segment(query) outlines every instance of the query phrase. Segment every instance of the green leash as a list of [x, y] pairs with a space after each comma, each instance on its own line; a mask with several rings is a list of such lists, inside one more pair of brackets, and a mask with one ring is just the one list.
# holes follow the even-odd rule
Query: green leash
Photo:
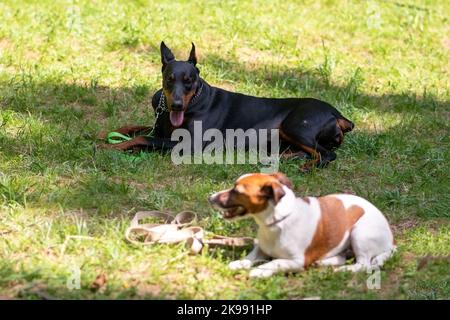
[[[164, 112], [168, 110], [166, 106], [164, 98], [164, 94], [161, 94], [159, 102], [157, 107], [155, 111], [156, 111], [155, 116], [155, 121], [153, 127], [150, 132], [150, 133], [145, 136], [149, 137], [152, 137], [155, 130], [158, 119]], [[110, 144], [117, 144], [123, 142], [128, 141], [132, 139], [133, 138], [122, 134], [118, 132], [109, 132], [106, 138], [106, 141]], [[190, 103], [194, 101], [199, 97], [201, 93], [203, 88], [203, 84], [202, 81], [200, 87], [195, 95], [192, 99]]]
[[[117, 144], [123, 142], [128, 141], [132, 139], [132, 137], [127, 136], [118, 132], [109, 132], [106, 138], [106, 141], [110, 144]], [[158, 119], [162, 113], [167, 110], [164, 99], [164, 95], [162, 94], [161, 93], [159, 104], [158, 102], [158, 107], [156, 108], [155, 121], [154, 125], [149, 134], [145, 135], [149, 137], [153, 136], [154, 130], [155, 132], [156, 123]]]
[[132, 138], [130, 137], [117, 132], [110, 132], [107, 136], [107, 138], [106, 139], [109, 144], [116, 144], [127, 141], [131, 140]]

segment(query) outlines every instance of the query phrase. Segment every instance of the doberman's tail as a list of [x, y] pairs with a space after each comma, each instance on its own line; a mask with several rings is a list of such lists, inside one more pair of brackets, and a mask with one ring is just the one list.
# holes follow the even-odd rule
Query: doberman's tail
[[352, 131], [354, 127], [354, 123], [347, 119], [341, 115], [338, 115], [337, 119], [337, 123], [339, 127], [340, 127], [343, 133], [346, 133]]

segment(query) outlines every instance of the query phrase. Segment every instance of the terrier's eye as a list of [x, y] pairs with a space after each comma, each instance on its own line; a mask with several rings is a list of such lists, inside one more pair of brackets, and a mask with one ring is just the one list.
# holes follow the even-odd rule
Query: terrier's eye
[[234, 188], [233, 189], [234, 193], [239, 194], [245, 194], [245, 188], [241, 185], [239, 185]]

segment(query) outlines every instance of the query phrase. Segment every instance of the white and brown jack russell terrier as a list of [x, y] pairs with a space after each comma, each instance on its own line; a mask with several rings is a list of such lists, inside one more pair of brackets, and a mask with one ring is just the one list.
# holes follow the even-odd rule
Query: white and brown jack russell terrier
[[[236, 182], [233, 188], [216, 193], [209, 197], [209, 201], [223, 212], [224, 219], [232, 219], [252, 216], [259, 226], [258, 243], [250, 253], [242, 260], [234, 261], [229, 264], [230, 269], [249, 269], [258, 262], [272, 260], [250, 270], [250, 277], [269, 277], [275, 273], [299, 271], [313, 264], [335, 266], [342, 266], [337, 270], [359, 271], [381, 266], [392, 255], [396, 248], [390, 227], [384, 215], [373, 205], [365, 199], [353, 195], [343, 194], [336, 194], [319, 197], [297, 198], [292, 190], [292, 183], [282, 173], [268, 174], [255, 173], [241, 176]], [[348, 252], [356, 258], [356, 264], [345, 265]]]

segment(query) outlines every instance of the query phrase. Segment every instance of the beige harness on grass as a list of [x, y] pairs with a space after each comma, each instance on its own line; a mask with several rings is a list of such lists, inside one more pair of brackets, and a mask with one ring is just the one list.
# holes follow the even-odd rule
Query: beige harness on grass
[[[135, 215], [125, 233], [125, 238], [130, 242], [136, 245], [148, 245], [158, 243], [179, 243], [185, 241], [187, 247], [192, 254], [199, 254], [206, 244], [210, 247], [223, 246], [242, 247], [254, 244], [254, 239], [247, 237], [229, 237], [213, 235], [211, 239], [205, 239], [205, 233], [203, 228], [191, 225], [198, 219], [196, 213], [189, 211], [183, 211], [174, 216], [170, 214], [159, 211], [138, 211]], [[147, 218], [158, 218], [162, 220], [162, 223], [141, 224], [140, 221]]]

